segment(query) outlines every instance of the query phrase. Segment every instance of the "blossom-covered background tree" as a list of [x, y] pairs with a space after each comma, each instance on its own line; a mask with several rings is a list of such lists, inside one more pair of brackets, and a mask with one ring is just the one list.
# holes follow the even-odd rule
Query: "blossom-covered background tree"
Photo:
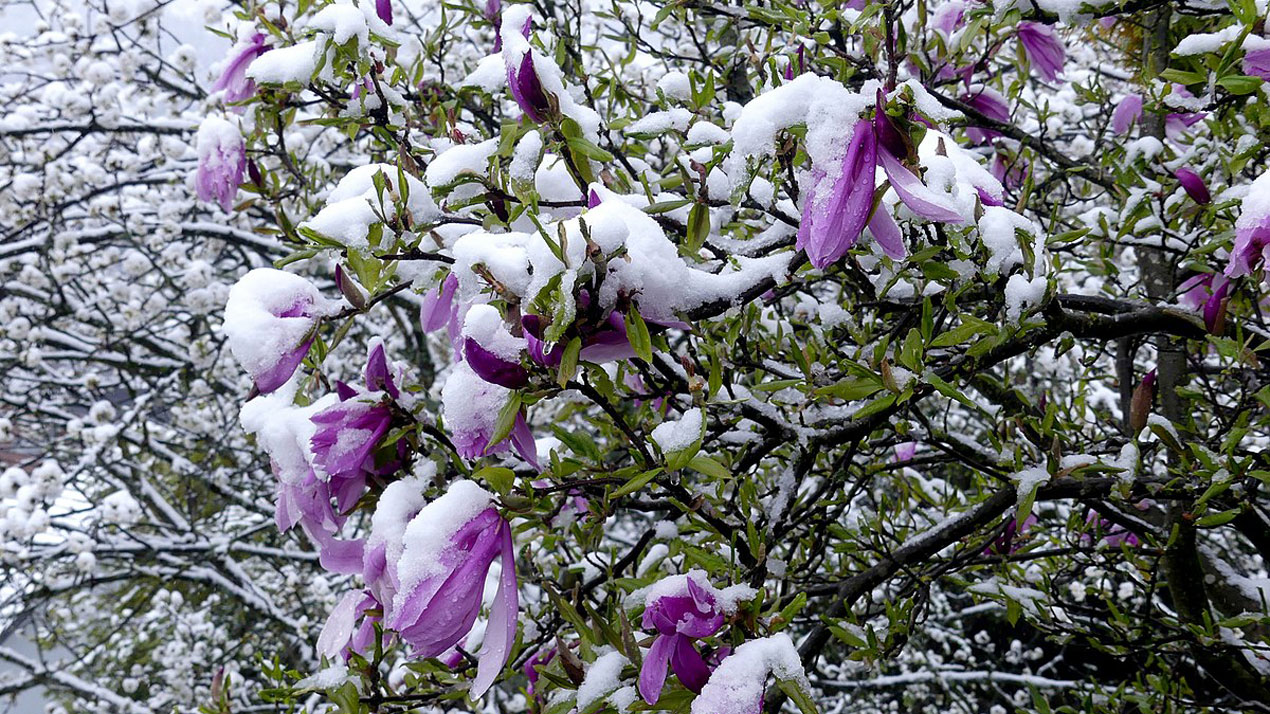
[[1270, 707], [1266, 590], [1270, 526], [1259, 488], [1267, 476], [1266, 265], [1270, 231], [1264, 3], [1230, 2], [598, 2], [37, 3], [6, 6], [0, 170], [0, 443], [11, 466], [0, 475], [5, 587], [2, 693], [42, 688], [52, 708], [69, 712], [420, 711], [630, 712], [1254, 711]]

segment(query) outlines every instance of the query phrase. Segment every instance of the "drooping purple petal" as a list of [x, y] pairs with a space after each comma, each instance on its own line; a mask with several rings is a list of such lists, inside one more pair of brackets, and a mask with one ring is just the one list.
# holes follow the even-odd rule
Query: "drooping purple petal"
[[[225, 68], [220, 77], [212, 87], [212, 91], [224, 91], [224, 102], [231, 104], [240, 102], [254, 95], [256, 90], [255, 83], [246, 76], [247, 67], [258, 57], [271, 49], [264, 44], [266, 37], [261, 33], [255, 33], [248, 41], [238, 46], [237, 53]], [[233, 107], [232, 111], [241, 112], [243, 107]]]
[[802, 218], [796, 240], [796, 248], [805, 251], [811, 264], [817, 268], [824, 268], [842, 257], [858, 239], [868, 220], [872, 206], [877, 152], [876, 141], [871, 121], [862, 118], [854, 125], [849, 145], [842, 161], [841, 175], [828, 187], [823, 172], [814, 181], [804, 200]]
[[473, 338], [467, 336], [464, 340], [464, 357], [475, 373], [485, 381], [512, 389], [518, 389], [528, 384], [529, 374], [519, 362], [512, 362], [502, 358], [485, 348]]
[[387, 360], [385, 351], [382, 343], [376, 343], [371, 350], [364, 373], [367, 390], [385, 392], [395, 399], [399, 398], [400, 394], [394, 382]]
[[894, 260], [903, 259], [907, 254], [902, 232], [885, 206], [879, 206], [874, 212], [868, 224], [869, 229], [874, 238], [887, 256]]
[[537, 454], [537, 447], [530, 428], [527, 423], [523, 409], [517, 415], [509, 439], [518, 455], [537, 470], [541, 470]]
[[1133, 125], [1137, 123], [1143, 112], [1143, 100], [1141, 96], [1136, 94], [1127, 94], [1118, 103], [1113, 113], [1112, 120], [1113, 131], [1118, 135], [1125, 135]]
[[1206, 330], [1211, 334], [1220, 336], [1223, 332], [1226, 306], [1225, 302], [1230, 288], [1230, 280], [1220, 276], [1217, 280], [1219, 285], [1210, 297], [1205, 301], [1203, 313]]
[[1065, 60], [1065, 47], [1052, 26], [1028, 21], [1018, 22], [1017, 34], [1032, 65], [1046, 81], [1054, 81], [1062, 71]]
[[[1010, 122], [1010, 108], [1004, 97], [998, 92], [986, 86], [977, 85], [972, 87], [963, 97], [964, 102], [988, 118], [1003, 123]], [[983, 144], [1002, 135], [995, 130], [972, 126], [966, 128], [966, 133], [971, 142], [975, 144]]]
[[384, 23], [390, 26], [393, 24], [393, 9], [391, 0], [375, 0], [376, 14]]
[[878, 153], [878, 161], [882, 166], [892, 186], [906, 206], [916, 214], [928, 220], [956, 224], [964, 223], [964, 219], [947, 198], [940, 196], [927, 187], [924, 183], [898, 160], [887, 152], [882, 151]]
[[447, 326], [455, 320], [456, 310], [455, 296], [458, 285], [457, 277], [451, 272], [446, 277], [440, 286], [426, 293], [422, 302], [420, 313], [420, 319], [424, 330], [430, 333]]
[[1245, 75], [1253, 76], [1261, 78], [1265, 80], [1270, 80], [1270, 47], [1264, 47], [1262, 48], [1250, 50], [1245, 53], [1242, 63], [1242, 70]]
[[639, 676], [638, 689], [644, 701], [651, 705], [658, 701], [666, 679], [671, 657], [677, 641], [682, 636], [676, 635], [662, 635], [656, 637], [649, 651], [645, 656]]
[[470, 696], [474, 699], [479, 699], [493, 683], [506, 663], [515, 639], [519, 606], [515, 561], [515, 551], [510, 528], [506, 521], [500, 518], [498, 536], [501, 570], [498, 588], [492, 602], [484, 640], [478, 654], [478, 670], [471, 687]]
[[356, 624], [357, 605], [366, 596], [362, 591], [352, 590], [343, 596], [332, 610], [318, 638], [316, 650], [319, 655], [334, 660], [344, 649], [352, 635]]
[[710, 675], [710, 669], [705, 662], [688, 637], [678, 635], [672, 655], [671, 665], [676, 675], [684, 687], [698, 694], [704, 686]]

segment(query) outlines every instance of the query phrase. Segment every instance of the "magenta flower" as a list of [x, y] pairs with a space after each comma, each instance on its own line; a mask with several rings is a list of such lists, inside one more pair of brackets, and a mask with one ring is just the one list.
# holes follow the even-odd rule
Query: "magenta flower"
[[1112, 547], [1119, 547], [1124, 544], [1133, 547], [1140, 545], [1140, 538], [1134, 533], [1091, 510], [1087, 518], [1087, 524], [1093, 524], [1094, 533], [1086, 532], [1081, 535], [1081, 539], [1087, 543], [1093, 542], [1096, 537]]
[[656, 597], [651, 594], [643, 615], [643, 629], [655, 629], [658, 633], [643, 663], [639, 678], [639, 692], [648, 704], [655, 704], [660, 697], [669, 665], [686, 689], [699, 693], [710, 676], [710, 669], [694, 645], [694, 640], [713, 635], [720, 629], [724, 621], [724, 615], [713, 592], [697, 583], [692, 575], [666, 579], [668, 586], [661, 588]]
[[1263, 265], [1270, 256], [1270, 204], [1264, 197], [1270, 189], [1270, 174], [1264, 174], [1251, 184], [1248, 195], [1243, 199], [1241, 213], [1235, 224], [1236, 236], [1229, 263], [1224, 272], [1226, 276], [1233, 278], [1251, 274], [1257, 267]]
[[555, 645], [541, 649], [525, 662], [523, 670], [528, 681], [527, 694], [530, 699], [537, 699], [538, 695], [535, 691], [536, 684], [539, 677], [539, 669], [548, 666], [558, 653]]
[[446, 494], [422, 509], [405, 530], [404, 549], [398, 569], [402, 587], [396, 596], [387, 622], [416, 657], [438, 657], [451, 648], [470, 632], [480, 611], [486, 578], [493, 562], [500, 559], [501, 567], [498, 589], [492, 601], [484, 641], [478, 655], [478, 669], [469, 694], [477, 699], [489, 688], [505, 664], [515, 637], [519, 609], [514, 548], [510, 525], [491, 504], [491, 495], [470, 481], [453, 482]]
[[805, 47], [801, 45], [797, 49], [796, 57], [791, 59], [785, 68], [783, 76], [786, 81], [791, 80], [800, 75], [806, 71], [805, 56]]
[[939, 6], [931, 21], [931, 27], [937, 31], [941, 32], [946, 38], [950, 38], [954, 32], [964, 24], [965, 3], [961, 0], [951, 0]]
[[872, 205], [877, 157], [877, 146], [872, 124], [868, 119], [859, 119], [854, 126], [849, 144], [841, 165], [841, 173], [830, 187], [824, 186], [826, 175], [817, 170], [812, 186], [805, 197], [802, 217], [796, 240], [796, 248], [805, 251], [812, 266], [822, 269], [842, 258], [858, 239], [869, 218]]
[[1017, 35], [1031, 63], [1045, 81], [1054, 81], [1062, 71], [1065, 60], [1065, 47], [1052, 26], [1023, 20], [1017, 24]]
[[521, 364], [521, 356], [527, 347], [525, 339], [512, 336], [508, 331], [497, 308], [487, 304], [473, 305], [466, 315], [463, 328], [463, 355], [472, 370], [486, 382], [512, 389], [520, 389], [529, 383], [529, 373]]
[[509, 389], [481, 379], [468, 363], [462, 362], [455, 365], [442, 390], [443, 418], [456, 451], [462, 458], [473, 459], [503, 452], [512, 448], [527, 462], [538, 469], [536, 445], [522, 410], [517, 414], [510, 437], [492, 445], [490, 441], [494, 434], [498, 415], [509, 397]]
[[983, 555], [1002, 555], [1013, 554], [1021, 547], [1016, 539], [1026, 533], [1038, 520], [1034, 514], [1030, 514], [1021, 524], [1016, 518], [1011, 518], [1003, 530], [983, 551]]
[[1188, 279], [1178, 286], [1179, 302], [1194, 310], [1202, 310], [1206, 328], [1210, 334], [1220, 335], [1223, 331], [1224, 313], [1224, 303], [1229, 293], [1231, 282], [1226, 276], [1212, 273], [1200, 273]]
[[1186, 192], [1193, 200], [1202, 205], [1205, 205], [1211, 202], [1211, 196], [1209, 190], [1201, 177], [1192, 170], [1185, 167], [1176, 170], [1174, 174]]
[[[1005, 123], [1010, 120], [1010, 108], [1005, 99], [1000, 93], [986, 86], [977, 85], [972, 87], [962, 99], [967, 104], [988, 118], [1000, 122]], [[973, 144], [984, 144], [1002, 135], [994, 130], [970, 126], [966, 128], [966, 136]]]
[[1192, 126], [1201, 121], [1206, 117], [1206, 113], [1202, 112], [1188, 112], [1186, 113], [1170, 113], [1166, 115], [1165, 124], [1166, 135], [1169, 139], [1176, 140], [1186, 134]]
[[1258, 77], [1266, 80], [1270, 80], [1270, 47], [1265, 47], [1257, 49], [1250, 50], [1245, 53], [1242, 63], [1242, 70], [1245, 75]]
[[915, 457], [918, 444], [916, 441], [909, 441], [895, 445], [895, 451], [894, 462], [899, 463], [910, 461]]
[[1138, 123], [1143, 111], [1143, 98], [1136, 94], [1126, 94], [1118, 103], [1113, 113], [1112, 120], [1113, 131], [1118, 135], [1125, 135], [1134, 124]]
[[366, 473], [375, 471], [372, 455], [380, 440], [388, 431], [392, 423], [392, 413], [388, 407], [354, 399], [334, 405], [310, 418], [319, 428], [311, 439], [315, 465], [324, 471], [334, 484], [357, 479], [364, 484]]
[[[526, 116], [535, 123], [542, 123], [552, 116], [554, 100], [543, 87], [534, 63], [534, 52], [528, 42], [523, 42], [523, 52], [518, 60], [507, 58], [507, 71], [508, 85], [514, 99]], [[527, 17], [521, 29], [522, 34], [527, 40], [532, 29], [532, 18]], [[500, 35], [507, 33], [506, 21]], [[503, 50], [506, 58], [509, 47]]]
[[391, 26], [393, 23], [393, 10], [391, 0], [375, 0], [376, 14], [385, 24]]
[[[213, 91], [224, 91], [224, 101], [230, 104], [240, 102], [254, 95], [256, 90], [255, 82], [245, 75], [248, 67], [258, 56], [272, 49], [264, 44], [266, 37], [263, 33], [256, 33], [247, 41], [235, 47], [237, 53], [225, 68], [220, 77], [212, 87]], [[232, 107], [233, 111], [241, 112], [243, 107]]]
[[302, 362], [314, 338], [320, 318], [330, 313], [332, 308], [313, 285], [300, 276], [268, 268], [260, 268], [248, 272], [232, 287], [226, 304], [224, 330], [229, 346], [235, 357], [251, 376], [259, 392], [267, 394], [276, 390], [288, 381]]
[[196, 180], [197, 196], [204, 201], [216, 200], [225, 212], [231, 211], [238, 187], [242, 182], [246, 166], [245, 146], [238, 128], [229, 122], [217, 117], [207, 117], [201, 125], [197, 135], [196, 148], [199, 158]]

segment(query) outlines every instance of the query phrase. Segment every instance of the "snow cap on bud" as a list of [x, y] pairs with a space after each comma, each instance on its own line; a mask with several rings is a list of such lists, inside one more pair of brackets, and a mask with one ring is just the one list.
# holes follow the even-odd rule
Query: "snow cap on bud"
[[231, 352], [251, 376], [260, 392], [267, 394], [277, 389], [289, 380], [303, 360], [314, 338], [314, 331], [319, 319], [332, 311], [332, 306], [309, 281], [299, 276], [270, 268], [258, 268], [247, 273], [230, 289], [225, 311], [224, 331]]
[[235, 125], [219, 117], [209, 116], [201, 123], [196, 140], [196, 148], [199, 159], [195, 180], [198, 198], [204, 201], [216, 201], [224, 211], [229, 212], [246, 169], [245, 146], [241, 134]]

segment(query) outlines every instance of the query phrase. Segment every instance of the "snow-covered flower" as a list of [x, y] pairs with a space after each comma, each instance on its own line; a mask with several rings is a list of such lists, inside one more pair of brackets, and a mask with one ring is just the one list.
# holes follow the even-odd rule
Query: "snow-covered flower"
[[320, 318], [332, 313], [332, 306], [309, 281], [299, 276], [270, 268], [258, 268], [247, 273], [230, 289], [225, 311], [224, 329], [231, 352], [251, 376], [258, 390], [266, 394], [274, 391], [288, 381], [302, 362], [315, 336], [315, 328]]
[[522, 458], [537, 468], [537, 454], [533, 436], [524, 417], [523, 409], [517, 416], [509, 437], [492, 445], [489, 440], [494, 436], [498, 415], [508, 399], [510, 390], [482, 379], [467, 362], [460, 362], [452, 369], [442, 390], [443, 419], [455, 449], [464, 458], [473, 459], [514, 448]]
[[[265, 42], [266, 36], [262, 33], [254, 33], [250, 39], [236, 46], [231, 52], [233, 57], [226, 66], [220, 77], [212, 87], [213, 91], [224, 91], [223, 99], [227, 103], [240, 102], [254, 95], [257, 89], [254, 81], [246, 76], [247, 67], [258, 57], [271, 49]], [[242, 112], [242, 107], [232, 107], [234, 111]]]
[[724, 614], [714, 593], [696, 582], [692, 575], [668, 579], [676, 587], [660, 588], [656, 597], [650, 596], [643, 614], [643, 626], [645, 630], [655, 629], [658, 633], [643, 663], [639, 678], [639, 692], [647, 703], [655, 704], [660, 697], [669, 664], [685, 688], [699, 693], [710, 675], [710, 669], [694, 645], [694, 640], [714, 635], [724, 623]]
[[691, 706], [691, 714], [757, 714], [761, 711], [767, 678], [771, 675], [806, 694], [810, 693], [810, 686], [795, 647], [787, 634], [782, 632], [770, 637], [752, 640], [741, 645], [717, 667]]
[[828, 187], [824, 172], [817, 170], [812, 185], [805, 198], [801, 221], [796, 240], [796, 248], [805, 251], [811, 264], [817, 268], [823, 268], [842, 258], [858, 239], [869, 219], [872, 206], [877, 149], [872, 123], [867, 119], [861, 118], [853, 126], [850, 142], [841, 164], [841, 173]]
[[1143, 111], [1143, 99], [1139, 94], [1126, 94], [1117, 104], [1112, 114], [1112, 127], [1114, 132], [1119, 135], [1125, 135], [1139, 120]]
[[501, 670], [514, 643], [519, 609], [514, 549], [510, 525], [492, 505], [492, 496], [471, 481], [456, 481], [445, 494], [423, 508], [409, 523], [403, 537], [404, 550], [397, 568], [401, 586], [392, 605], [388, 623], [416, 657], [438, 657], [454, 646], [471, 630], [480, 611], [487, 573], [495, 560], [501, 561], [499, 584], [491, 606], [483, 643], [478, 655], [478, 671], [469, 694], [476, 699], [486, 691]]
[[[534, 123], [542, 123], [552, 115], [554, 103], [552, 98], [544, 88], [535, 67], [534, 50], [525, 42], [519, 60], [508, 59], [506, 67], [507, 73], [507, 83], [514, 99], [524, 114]], [[532, 27], [532, 18], [526, 18], [523, 25], [519, 30], [525, 38], [529, 37]], [[507, 40], [501, 36], [516, 29], [507, 27], [510, 21], [505, 19], [500, 37], [505, 45]], [[508, 49], [502, 49], [506, 57]]]
[[1054, 81], [1062, 71], [1066, 56], [1064, 44], [1051, 25], [1027, 21], [1022, 21], [1017, 24], [1017, 35], [1032, 65], [1045, 81]]
[[196, 176], [197, 196], [204, 201], [215, 201], [227, 212], [231, 210], [238, 187], [242, 182], [246, 166], [245, 148], [242, 136], [235, 125], [218, 117], [207, 117], [200, 126], [196, 141], [196, 148], [199, 160]]
[[896, 444], [894, 462], [899, 463], [910, 461], [915, 457], [918, 444], [915, 440]]
[[940, 5], [934, 14], [930, 22], [930, 26], [948, 38], [964, 24], [965, 4], [962, 0], [952, 0]]
[[1236, 237], [1229, 263], [1225, 270], [1225, 275], [1232, 278], [1251, 274], [1256, 267], [1264, 264], [1270, 253], [1270, 173], [1265, 173], [1253, 182], [1243, 200], [1241, 213], [1236, 222]]
[[499, 310], [490, 304], [472, 305], [465, 318], [463, 329], [463, 356], [474, 372], [486, 382], [511, 389], [518, 389], [527, 385], [529, 380], [529, 372], [521, 365], [520, 358], [527, 348], [525, 339], [512, 336], [504, 324]]

